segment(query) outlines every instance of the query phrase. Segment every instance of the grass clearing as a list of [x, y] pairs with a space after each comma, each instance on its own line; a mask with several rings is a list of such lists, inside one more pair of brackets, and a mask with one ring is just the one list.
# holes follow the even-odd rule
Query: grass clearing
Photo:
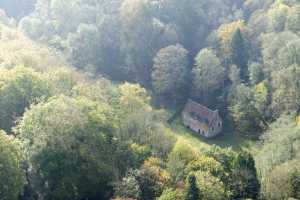
[[176, 119], [169, 127], [178, 139], [183, 141], [190, 145], [198, 151], [203, 151], [201, 150], [209, 148], [213, 145], [219, 146], [223, 148], [231, 148], [234, 150], [239, 151], [243, 149], [251, 149], [254, 143], [254, 141], [249, 140], [240, 136], [239, 134], [232, 132], [225, 132], [218, 136], [214, 138], [210, 139], [205, 138], [190, 130], [183, 126], [180, 119]]

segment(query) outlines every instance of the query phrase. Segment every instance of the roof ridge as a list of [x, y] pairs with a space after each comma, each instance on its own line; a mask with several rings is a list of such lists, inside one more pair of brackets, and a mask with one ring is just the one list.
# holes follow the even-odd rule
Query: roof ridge
[[188, 101], [194, 104], [196, 104], [196, 105], [206, 109], [211, 112], [216, 113], [214, 112], [218, 112], [218, 110], [213, 110], [197, 102], [192, 100], [193, 99], [188, 99]]

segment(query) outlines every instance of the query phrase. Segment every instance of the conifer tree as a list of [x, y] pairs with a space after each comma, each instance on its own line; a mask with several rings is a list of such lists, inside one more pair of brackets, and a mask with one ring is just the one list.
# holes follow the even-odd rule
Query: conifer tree
[[231, 185], [232, 190], [234, 199], [241, 199], [246, 198], [257, 199], [260, 191], [260, 183], [258, 179], [254, 158], [253, 157], [250, 153], [246, 152], [242, 152], [237, 155], [237, 156], [233, 164], [234, 169], [233, 170], [233, 176], [232, 176], [234, 181], [233, 185]]
[[188, 178], [187, 188], [184, 200], [198, 200], [202, 199], [200, 197], [200, 192], [199, 188], [198, 188], [196, 183], [196, 179], [195, 175], [190, 175]]
[[238, 28], [233, 35], [231, 42], [231, 60], [240, 70], [240, 75], [242, 80], [247, 81], [248, 79], [248, 57], [247, 48], [241, 30]]

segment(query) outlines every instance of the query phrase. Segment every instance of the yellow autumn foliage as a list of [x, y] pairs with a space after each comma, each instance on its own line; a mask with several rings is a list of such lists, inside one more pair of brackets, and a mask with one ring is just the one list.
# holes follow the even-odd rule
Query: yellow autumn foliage
[[127, 108], [129, 112], [133, 112], [136, 110], [140, 109], [144, 109], [149, 111], [151, 110], [151, 106], [149, 106], [150, 98], [147, 94], [147, 93], [146, 89], [142, 88], [139, 84], [131, 84], [127, 82], [119, 86], [119, 88], [121, 95], [120, 99], [121, 103], [124, 107], [125, 108]]
[[142, 172], [142, 173], [146, 174], [150, 173], [153, 178], [153, 179], [157, 180], [157, 184], [161, 187], [163, 188], [171, 184], [171, 176], [169, 172], [163, 168], [163, 161], [160, 159], [156, 157], [149, 157], [144, 163], [141, 168]]
[[224, 24], [222, 24], [219, 28], [217, 32], [217, 36], [221, 46], [222, 51], [224, 56], [229, 56], [231, 51], [231, 41], [234, 34], [239, 28], [240, 30], [240, 31], [246, 35], [248, 33], [244, 20], [238, 20], [230, 23]]
[[299, 116], [296, 118], [296, 122], [297, 126], [300, 126], [300, 116]]
[[267, 93], [267, 88], [265, 82], [262, 82], [258, 84], [255, 86], [255, 92], [260, 94], [264, 94]]
[[50, 69], [58, 68], [68, 66], [65, 60], [57, 51], [51, 50], [45, 46], [40, 44], [35, 43], [27, 37], [21, 32], [14, 28], [5, 25], [0, 23], [0, 49], [3, 49], [5, 51], [0, 51], [0, 67], [4, 67], [11, 68], [15, 66], [21, 66], [33, 68], [38, 71], [46, 71]]
[[228, 44], [230, 42], [233, 35], [237, 29], [240, 29], [243, 33], [246, 29], [246, 28], [244, 20], [239, 20], [226, 24], [224, 24], [219, 27], [217, 35], [218, 35], [218, 39], [219, 39], [222, 45]]

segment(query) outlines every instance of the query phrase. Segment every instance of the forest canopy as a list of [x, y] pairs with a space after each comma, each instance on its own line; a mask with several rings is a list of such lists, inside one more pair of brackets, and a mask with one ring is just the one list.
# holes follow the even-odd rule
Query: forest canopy
[[[129, 200], [203, 200], [256, 199], [267, 200], [300, 199], [300, 51], [300, 0], [295, 0], [0, 0], [0, 200], [95, 200], [102, 199]], [[222, 135], [209, 140], [194, 133], [183, 126], [181, 112], [187, 101], [192, 100], [213, 110], [218, 110], [223, 122]]]

